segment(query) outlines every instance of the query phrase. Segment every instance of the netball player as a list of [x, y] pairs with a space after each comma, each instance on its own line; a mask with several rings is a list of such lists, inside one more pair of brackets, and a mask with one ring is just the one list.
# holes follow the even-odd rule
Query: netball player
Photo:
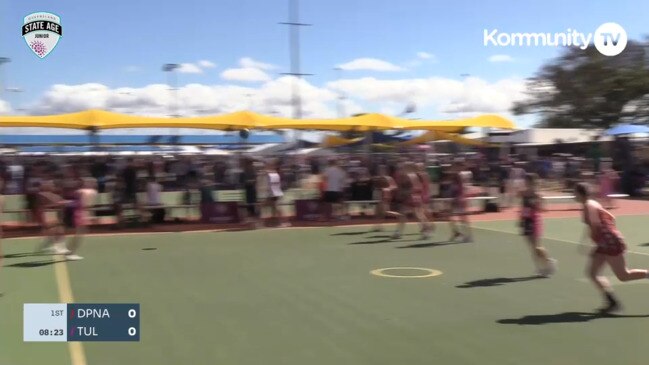
[[404, 216], [400, 220], [395, 232], [391, 238], [396, 239], [401, 237], [404, 229], [406, 220], [405, 218], [408, 213], [412, 212], [420, 224], [421, 230], [421, 239], [426, 239], [430, 238], [430, 228], [422, 207], [422, 189], [420, 180], [417, 174], [415, 164], [411, 162], [406, 162], [403, 166], [403, 172], [399, 174], [400, 178], [399, 186], [402, 194], [401, 210], [399, 213]]
[[403, 215], [395, 211], [392, 211], [391, 206], [395, 190], [397, 189], [397, 185], [395, 181], [388, 173], [387, 165], [380, 165], [377, 172], [377, 176], [375, 178], [375, 186], [376, 198], [378, 201], [376, 208], [376, 213], [377, 223], [373, 231], [382, 231], [381, 222], [388, 216], [397, 218], [400, 221], [406, 219]]
[[416, 167], [417, 169], [417, 175], [421, 183], [422, 209], [427, 221], [430, 228], [430, 232], [434, 231], [434, 224], [432, 211], [431, 206], [431, 180], [429, 175], [426, 171], [424, 163], [417, 163]]
[[526, 237], [532, 251], [533, 256], [533, 260], [537, 268], [539, 275], [547, 277], [553, 274], [556, 269], [556, 260], [550, 258], [546, 250], [541, 243], [542, 221], [541, 214], [542, 208], [542, 198], [537, 192], [537, 176], [534, 174], [525, 174], [525, 189], [520, 196], [522, 205], [521, 210], [520, 223], [522, 230], [522, 235]]
[[453, 234], [450, 240], [452, 242], [462, 237], [461, 241], [467, 243], [473, 241], [467, 213], [467, 185], [465, 179], [466, 174], [463, 174], [460, 170], [454, 173], [452, 180], [452, 191], [451, 212], [449, 216], [449, 222]]
[[61, 221], [62, 210], [67, 202], [61, 198], [58, 194], [54, 193], [54, 183], [50, 180], [45, 180], [41, 182], [39, 191], [36, 199], [35, 216], [36, 222], [40, 224], [43, 234], [45, 238], [42, 244], [37, 248], [37, 252], [60, 254], [68, 254], [69, 252], [64, 246], [64, 235], [65, 231]]
[[89, 208], [93, 206], [97, 196], [96, 183], [94, 179], [90, 178], [84, 178], [79, 189], [74, 192], [74, 199], [71, 203], [73, 214], [72, 220], [74, 232], [69, 245], [69, 252], [66, 256], [66, 259], [74, 261], [84, 259], [80, 256], [77, 253], [80, 247], [83, 236], [87, 233], [87, 225], [89, 224], [90, 216]]
[[583, 221], [586, 226], [584, 237], [589, 236], [595, 246], [591, 253], [587, 270], [589, 277], [593, 282], [598, 290], [604, 295], [606, 305], [599, 311], [604, 314], [619, 310], [621, 306], [614, 294], [607, 278], [601, 275], [601, 272], [607, 264], [619, 280], [624, 282], [649, 278], [649, 270], [627, 269], [624, 253], [626, 249], [623, 237], [615, 225], [615, 219], [613, 215], [602, 207], [599, 203], [591, 198], [588, 186], [584, 183], [578, 183], [575, 188], [575, 198], [583, 207]]

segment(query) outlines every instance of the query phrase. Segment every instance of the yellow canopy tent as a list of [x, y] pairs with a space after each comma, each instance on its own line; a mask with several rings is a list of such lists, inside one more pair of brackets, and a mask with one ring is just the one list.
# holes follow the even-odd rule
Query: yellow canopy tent
[[342, 146], [351, 144], [359, 142], [363, 140], [363, 138], [346, 139], [338, 136], [334, 136], [330, 135], [331, 136], [326, 136], [321, 143], [320, 146], [326, 148]]
[[172, 118], [136, 116], [97, 110], [89, 110], [84, 112], [47, 116], [0, 116], [0, 127], [39, 127], [85, 129], [93, 128], [100, 129], [123, 128], [187, 128], [229, 130], [250, 129], [302, 129], [340, 131], [354, 131], [363, 132], [379, 130], [432, 130], [448, 132], [458, 132], [467, 127], [481, 127], [514, 129], [513, 123], [507, 119], [494, 115], [488, 115], [453, 121], [415, 121], [374, 113], [353, 117], [334, 119], [305, 119], [299, 120], [268, 116], [246, 111], [214, 116]]
[[115, 113], [99, 110], [89, 110], [84, 112], [47, 116], [0, 116], [0, 127], [38, 127], [84, 129], [94, 128], [99, 129], [130, 128], [187, 128], [229, 130], [263, 128], [273, 118], [245, 111], [215, 116], [176, 118], [152, 117], [146, 117]]
[[401, 129], [407, 124], [407, 120], [376, 113], [372, 113], [355, 117], [351, 117], [335, 119], [302, 119], [298, 120], [294, 119], [274, 120], [265, 127], [269, 129], [285, 129], [318, 130], [341, 131], [355, 131], [362, 132], [378, 130], [384, 130]]
[[497, 115], [482, 115], [480, 116], [450, 121], [422, 121], [408, 120], [406, 125], [403, 126], [403, 129], [412, 130], [432, 130], [453, 133], [458, 133], [465, 128], [487, 128], [510, 129], [515, 129], [515, 126], [513, 122]]

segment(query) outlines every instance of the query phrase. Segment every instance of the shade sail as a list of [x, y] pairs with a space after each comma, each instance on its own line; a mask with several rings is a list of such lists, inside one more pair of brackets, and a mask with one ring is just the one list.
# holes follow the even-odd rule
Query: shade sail
[[348, 131], [360, 131], [358, 132], [389, 130], [432, 130], [456, 133], [465, 128], [478, 127], [513, 129], [514, 125], [510, 120], [494, 115], [487, 115], [471, 118], [452, 121], [415, 121], [374, 113], [353, 117], [334, 119], [295, 119], [275, 117], [244, 111], [214, 116], [173, 118], [155, 117], [146, 117], [116, 113], [99, 110], [90, 110], [76, 113], [46, 116], [0, 116], [0, 127], [34, 127], [88, 129], [92, 128], [101, 129], [128, 128], [186, 128], [228, 130], [251, 129], [288, 129], [311, 130]]
[[47, 116], [0, 116], [0, 127], [35, 127], [58, 128], [87, 129], [91, 128], [102, 129], [129, 128], [186, 128], [230, 130], [263, 128], [273, 118], [246, 111], [214, 116], [178, 118], [146, 117], [115, 113], [99, 110], [89, 110], [84, 112]]
[[407, 124], [403, 126], [403, 129], [416, 130], [434, 130], [455, 133], [459, 132], [465, 128], [486, 128], [509, 129], [515, 129], [515, 126], [513, 122], [507, 119], [497, 115], [482, 115], [477, 117], [448, 121], [423, 121], [409, 120]]

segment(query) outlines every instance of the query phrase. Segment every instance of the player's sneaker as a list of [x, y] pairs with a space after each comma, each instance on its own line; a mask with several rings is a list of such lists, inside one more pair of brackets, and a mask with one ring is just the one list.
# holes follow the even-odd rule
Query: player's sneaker
[[53, 246], [54, 252], [54, 254], [61, 255], [68, 255], [72, 252], [66, 248], [63, 244], [59, 244], [61, 245], [57, 245]]
[[380, 226], [377, 226], [373, 228], [372, 231], [373, 232], [382, 232], [383, 230], [384, 229]]
[[599, 313], [604, 315], [619, 311], [621, 310], [621, 306], [620, 304], [612, 294], [608, 293], [607, 292], [606, 297], [607, 304], [603, 307], [598, 310]]
[[397, 232], [394, 233], [391, 237], [391, 239], [400, 239], [402, 237], [402, 233], [397, 231]]
[[539, 269], [538, 274], [543, 277], [549, 277], [553, 275], [556, 272], [557, 268], [557, 260], [555, 259], [550, 258], [547, 262], [543, 267]]
[[66, 255], [65, 258], [66, 260], [71, 261], [77, 261], [85, 259], [81, 256], [74, 254], [70, 255]]
[[431, 238], [432, 236], [432, 232], [430, 230], [426, 230], [426, 231], [421, 232], [421, 235], [420, 239], [423, 240], [427, 240]]

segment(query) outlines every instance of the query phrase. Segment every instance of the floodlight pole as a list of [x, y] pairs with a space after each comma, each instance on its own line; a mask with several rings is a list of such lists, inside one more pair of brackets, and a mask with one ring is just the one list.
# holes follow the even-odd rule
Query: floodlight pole
[[[311, 26], [311, 24], [301, 23], [299, 20], [299, 0], [289, 0], [289, 20], [286, 22], [282, 22], [278, 24], [289, 26], [290, 69], [290, 72], [282, 73], [282, 75], [289, 75], [294, 77], [292, 88], [292, 98], [291, 103], [293, 107], [293, 119], [301, 119], [303, 115], [302, 103], [300, 91], [300, 82], [303, 76], [310, 76], [313, 74], [303, 73], [301, 71], [300, 44], [300, 28], [306, 26]], [[299, 140], [300, 133], [298, 133], [298, 142]]]
[[[171, 97], [169, 105], [169, 118], [175, 118], [179, 117], [177, 108], [178, 90], [178, 81], [176, 73], [176, 70], [180, 68], [180, 65], [175, 63], [170, 63], [162, 65], [162, 70], [167, 73], [167, 83], [169, 86]], [[170, 128], [167, 134], [171, 135], [172, 133]]]
[[[338, 92], [337, 103], [337, 113], [339, 118], [344, 118], [346, 113], [344, 103], [346, 99], [346, 95], [341, 91]], [[337, 75], [336, 75], [338, 79], [342, 79], [342, 73], [343, 69], [340, 67], [335, 67], [334, 70], [336, 71]]]
[[5, 82], [6, 84], [4, 69], [3, 65], [11, 62], [11, 58], [7, 57], [0, 57], [0, 97], [1, 99], [4, 94], [4, 90], [6, 87]]
[[16, 94], [16, 111], [25, 111], [23, 110], [25, 109], [20, 107], [21, 101], [20, 95], [25, 91], [24, 89], [17, 87], [8, 87], [4, 89], [4, 91], [11, 92]]

